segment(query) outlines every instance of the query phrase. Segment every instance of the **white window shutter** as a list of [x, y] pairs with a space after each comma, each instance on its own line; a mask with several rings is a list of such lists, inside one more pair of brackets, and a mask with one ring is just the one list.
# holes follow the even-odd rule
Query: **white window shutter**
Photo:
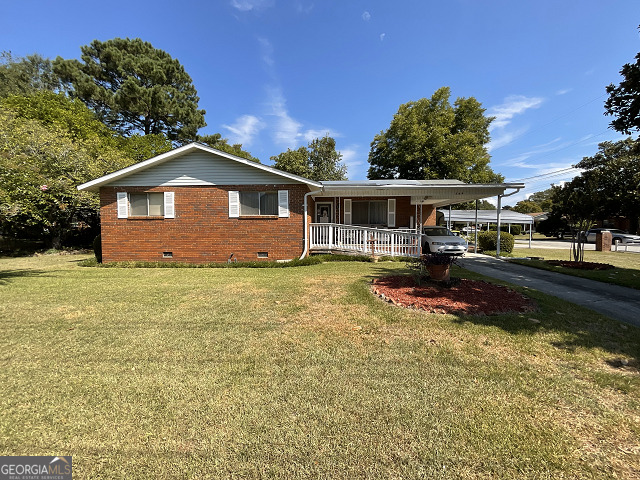
[[388, 217], [387, 226], [390, 227], [395, 227], [396, 225], [396, 199], [388, 199]]
[[229, 201], [229, 218], [239, 218], [240, 203], [239, 200], [239, 191], [228, 191]]
[[345, 199], [344, 202], [344, 224], [349, 225], [353, 224], [352, 223], [352, 200], [350, 199]]
[[279, 190], [278, 193], [279, 217], [289, 217], [289, 209], [288, 190]]
[[128, 197], [126, 192], [117, 192], [117, 214], [118, 218], [128, 218]]
[[164, 192], [164, 218], [175, 218], [175, 211], [174, 192]]

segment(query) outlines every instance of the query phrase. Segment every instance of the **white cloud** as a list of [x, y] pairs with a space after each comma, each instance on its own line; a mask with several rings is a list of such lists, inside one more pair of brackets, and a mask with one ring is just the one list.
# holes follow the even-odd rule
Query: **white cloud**
[[261, 119], [252, 115], [243, 115], [237, 119], [233, 125], [223, 125], [224, 128], [228, 130], [232, 134], [229, 139], [231, 144], [235, 144], [238, 143], [246, 146], [250, 145], [253, 139], [265, 126]]
[[523, 128], [516, 131], [510, 132], [504, 132], [497, 136], [491, 139], [491, 141], [487, 147], [488, 151], [491, 151], [506, 145], [512, 142], [516, 138], [522, 135], [527, 131]]
[[351, 181], [365, 180], [368, 168], [368, 163], [364, 157], [360, 153], [360, 147], [357, 145], [348, 145], [347, 147], [338, 149], [342, 156], [342, 161], [347, 167], [347, 176]]
[[561, 89], [556, 92], [556, 95], [561, 96], [559, 95], [564, 95], [572, 91], [572, 88], [568, 88], [566, 89]]
[[379, 39], [380, 37], [380, 41], [384, 41], [386, 36], [386, 33], [382, 33], [381, 35], [380, 33]]
[[274, 50], [272, 45], [270, 41], [263, 37], [258, 37], [258, 41], [260, 44], [262, 54], [261, 59], [270, 70], [274, 68], [274, 60], [273, 56]]
[[314, 3], [303, 3], [302, 1], [299, 1], [295, 2], [295, 8], [298, 14], [308, 14], [312, 11], [314, 7]]
[[366, 11], [362, 13], [362, 19], [365, 21], [369, 21], [371, 18], [370, 12]]
[[260, 10], [269, 7], [273, 6], [273, 0], [231, 0], [230, 4], [235, 8], [240, 11], [244, 12], [249, 11]]
[[530, 109], [537, 108], [543, 103], [544, 99], [539, 97], [528, 97], [520, 95], [513, 95], [506, 98], [503, 104], [492, 107], [487, 114], [496, 118], [492, 123], [490, 129], [492, 130], [496, 128], [504, 128], [510, 123], [514, 116], [521, 114]]

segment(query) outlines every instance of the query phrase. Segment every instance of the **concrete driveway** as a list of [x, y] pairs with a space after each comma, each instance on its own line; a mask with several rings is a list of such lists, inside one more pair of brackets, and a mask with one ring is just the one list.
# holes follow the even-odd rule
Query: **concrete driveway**
[[460, 263], [464, 268], [489, 277], [499, 279], [517, 285], [537, 290], [542, 292], [588, 308], [614, 319], [640, 327], [640, 290], [633, 289], [529, 267], [519, 265], [484, 255], [467, 253]]

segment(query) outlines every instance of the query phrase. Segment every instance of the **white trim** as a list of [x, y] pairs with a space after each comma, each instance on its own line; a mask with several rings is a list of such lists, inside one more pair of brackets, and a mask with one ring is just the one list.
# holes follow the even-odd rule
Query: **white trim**
[[175, 196], [174, 192], [164, 192], [164, 218], [175, 218]]
[[396, 199], [391, 197], [388, 201], [387, 223], [387, 227], [395, 227], [396, 225]]
[[239, 191], [228, 191], [229, 205], [229, 218], [239, 218], [240, 214], [240, 208]]
[[117, 192], [117, 218], [128, 218], [128, 196], [126, 192]]
[[78, 190], [82, 190], [97, 191], [99, 187], [118, 179], [128, 176], [133, 173], [166, 161], [194, 150], [200, 150], [232, 160], [242, 164], [293, 180], [316, 187], [322, 187], [321, 183], [314, 181], [267, 166], [254, 161], [249, 160], [226, 153], [198, 143], [191, 143], [186, 145], [149, 159], [130, 166], [112, 173], [82, 184], [77, 187]]
[[351, 225], [352, 223], [352, 200], [350, 199], [344, 199], [344, 218], [343, 220], [345, 225]]
[[289, 211], [289, 190], [278, 190], [278, 204], [279, 212], [278, 216], [281, 218], [287, 218], [290, 216]]

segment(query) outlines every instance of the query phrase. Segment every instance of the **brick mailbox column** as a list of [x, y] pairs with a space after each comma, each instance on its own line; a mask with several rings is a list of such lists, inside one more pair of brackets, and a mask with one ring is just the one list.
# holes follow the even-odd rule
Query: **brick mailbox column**
[[603, 231], [605, 232], [600, 232], [596, 233], [596, 251], [611, 251], [612, 237], [611, 233], [607, 231]]

